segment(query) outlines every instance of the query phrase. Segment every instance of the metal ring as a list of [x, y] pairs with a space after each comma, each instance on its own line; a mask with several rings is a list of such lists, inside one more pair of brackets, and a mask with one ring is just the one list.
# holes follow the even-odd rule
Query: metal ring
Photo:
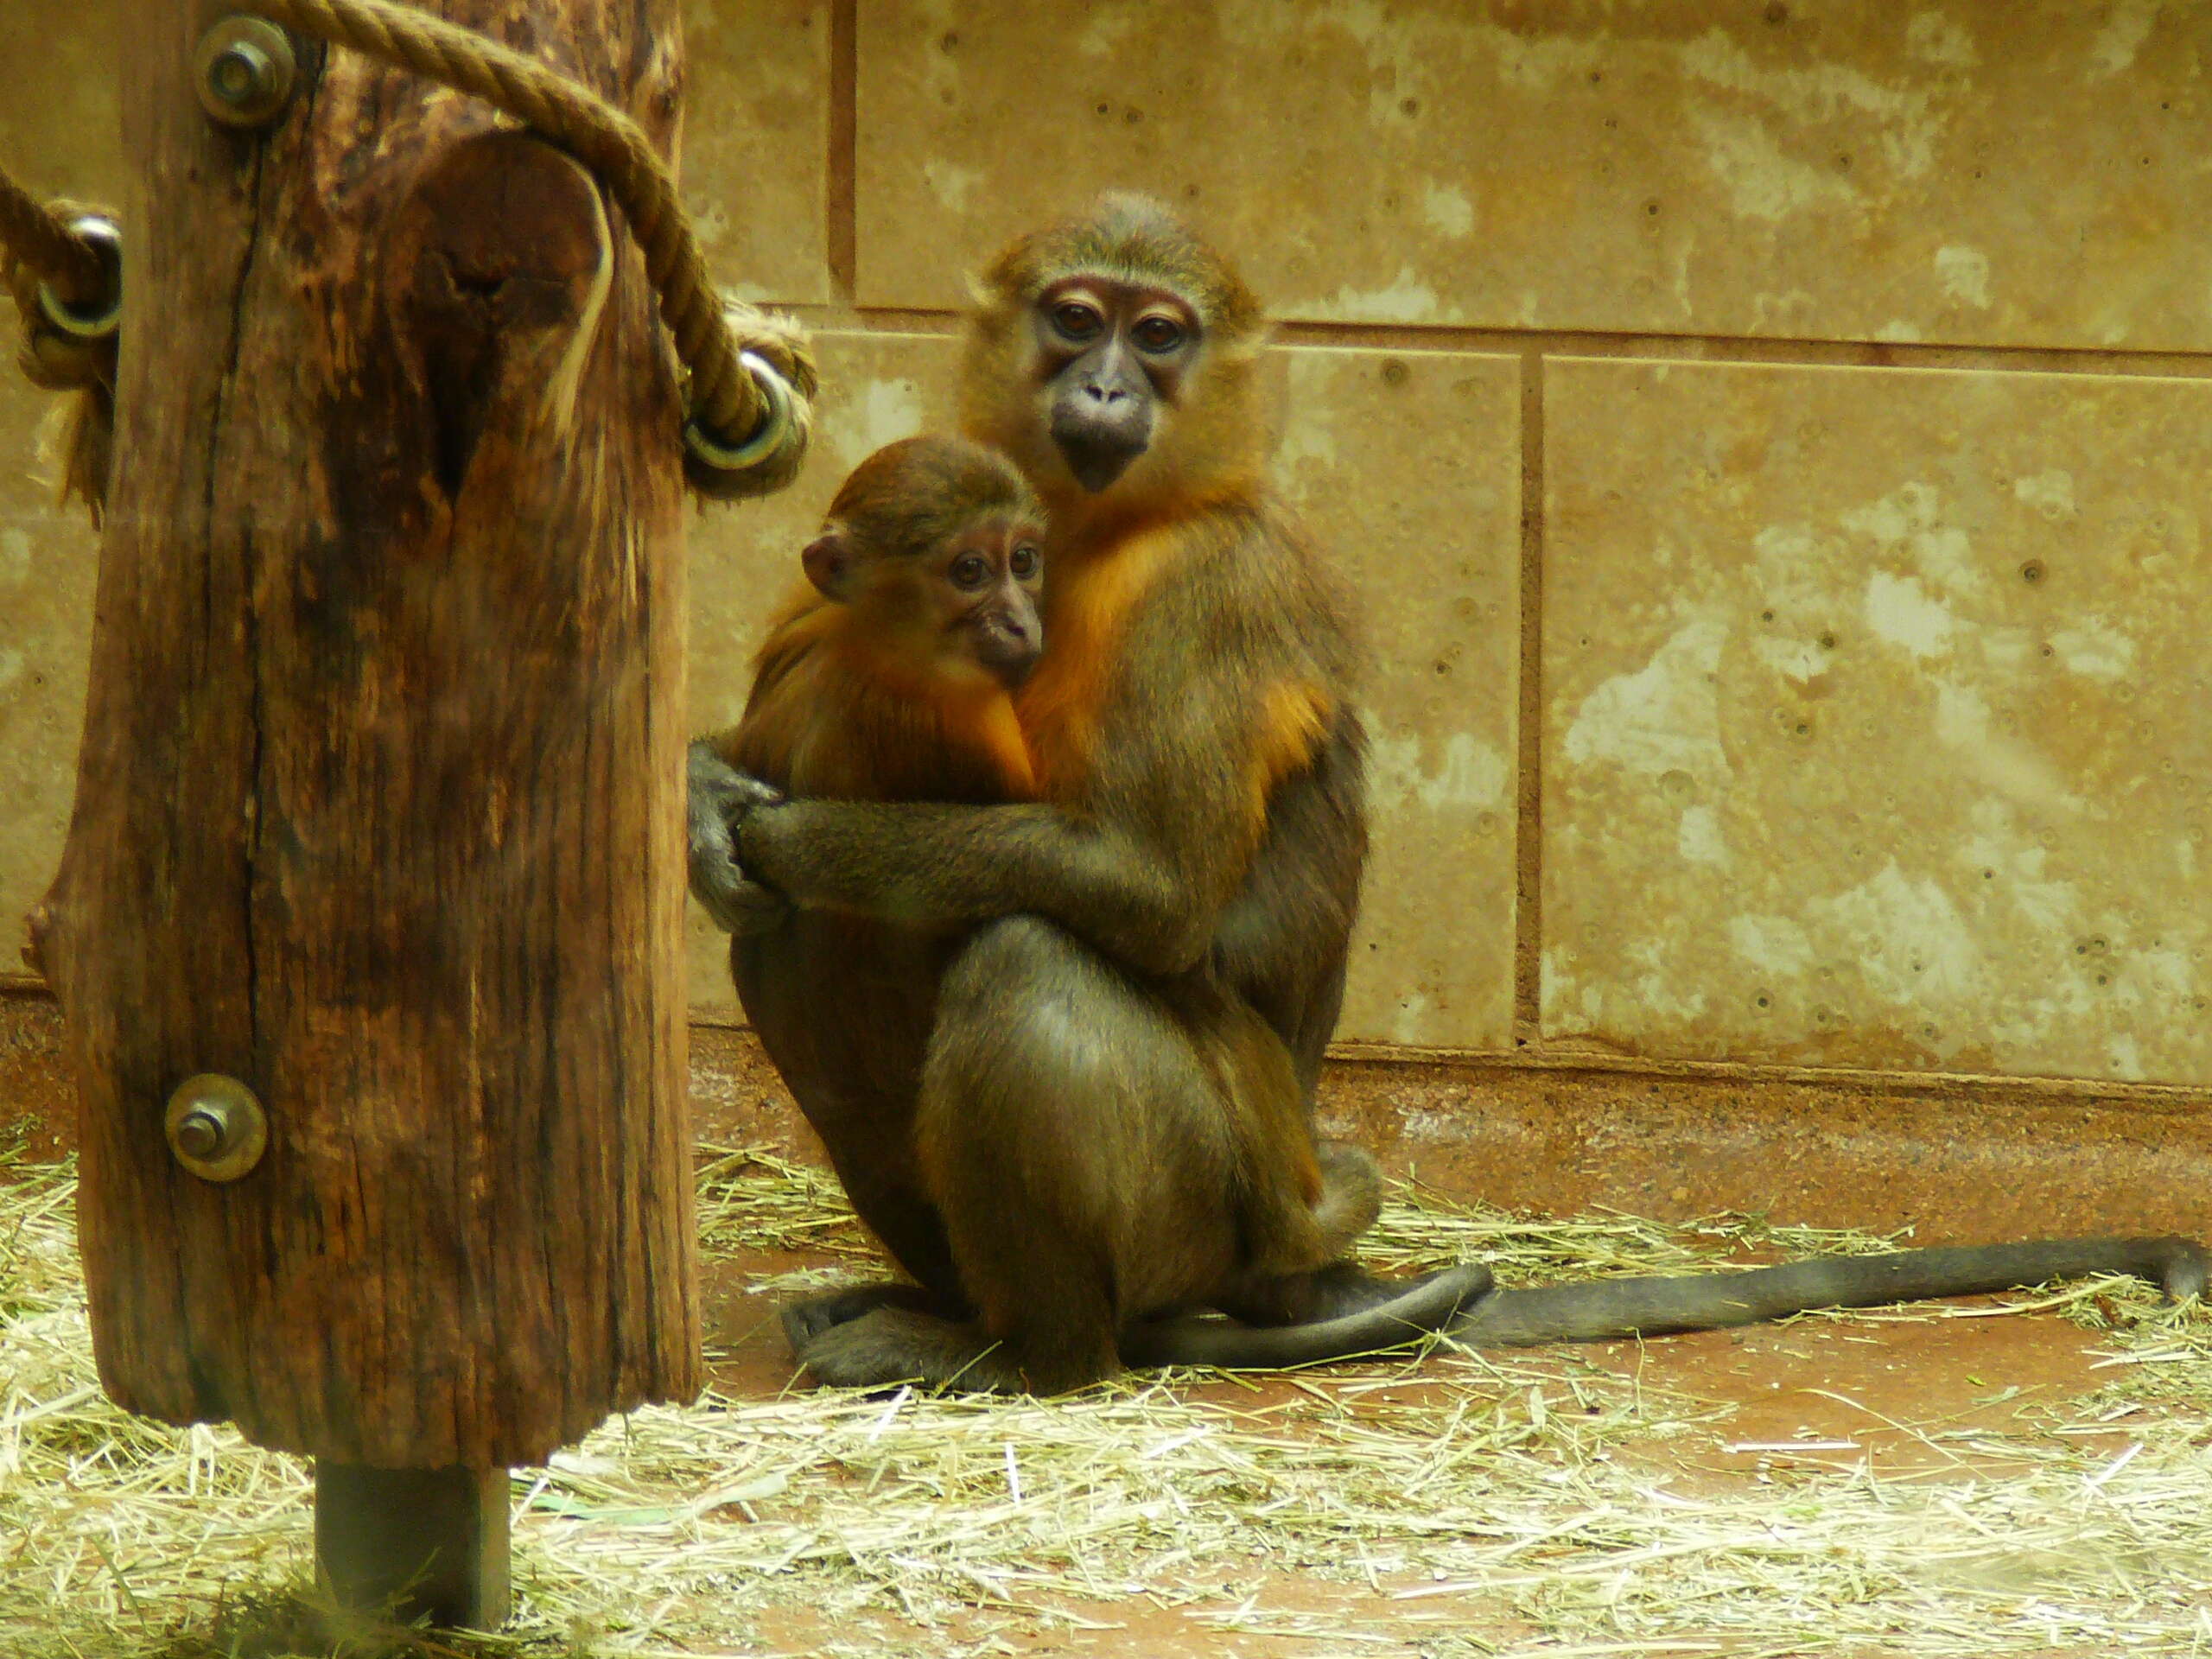
[[123, 312], [122, 247], [119, 230], [113, 221], [102, 215], [86, 214], [74, 219], [68, 226], [73, 234], [93, 245], [106, 276], [107, 289], [98, 302], [99, 309], [72, 306], [60, 296], [48, 283], [41, 281], [36, 290], [38, 308], [45, 321], [61, 333], [77, 340], [91, 341], [105, 339], [118, 330]]
[[766, 407], [758, 425], [751, 435], [736, 446], [726, 445], [708, 433], [696, 416], [687, 420], [683, 432], [690, 452], [703, 464], [717, 472], [741, 472], [753, 469], [782, 448], [793, 427], [796, 394], [785, 378], [763, 357], [749, 350], [740, 353], [740, 359], [761, 392]]

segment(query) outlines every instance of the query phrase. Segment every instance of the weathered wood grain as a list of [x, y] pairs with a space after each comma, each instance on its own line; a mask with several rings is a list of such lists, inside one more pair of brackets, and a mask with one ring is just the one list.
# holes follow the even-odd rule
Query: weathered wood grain
[[[638, 257], [588, 177], [480, 105], [343, 54], [306, 48], [309, 79], [279, 126], [242, 137], [206, 121], [188, 79], [194, 42], [218, 6], [127, 0], [123, 110], [137, 180], [118, 439], [75, 812], [46, 942], [81, 1091], [81, 1227], [102, 1380], [122, 1404], [171, 1421], [231, 1417], [253, 1440], [353, 1465], [489, 1469], [540, 1459], [614, 1410], [696, 1390], [696, 1351], [679, 950], [684, 606], [676, 386]], [[435, 9], [578, 74], [673, 144], [679, 71], [677, 0], [443, 0]], [[270, 1109], [269, 1154], [245, 1180], [213, 1187], [177, 1166], [161, 1133], [167, 1092], [202, 1070], [245, 1079]]]

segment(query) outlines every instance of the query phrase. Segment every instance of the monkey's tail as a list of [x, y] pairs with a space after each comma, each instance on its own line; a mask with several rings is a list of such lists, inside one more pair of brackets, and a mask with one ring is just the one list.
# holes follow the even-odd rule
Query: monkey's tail
[[2134, 1274], [2157, 1285], [2174, 1301], [2206, 1294], [2208, 1257], [2202, 1247], [2189, 1238], [2164, 1237], [2069, 1239], [1971, 1247], [1922, 1249], [1876, 1256], [1825, 1257], [1732, 1274], [1611, 1280], [1542, 1288], [1498, 1290], [1464, 1307], [1446, 1332], [1456, 1341], [1477, 1346], [1515, 1346], [1738, 1326], [1822, 1308], [1858, 1307], [2023, 1288], [2056, 1280], [2111, 1273]]
[[1229, 1369], [1282, 1369], [1389, 1352], [1452, 1326], [1468, 1307], [1493, 1293], [1491, 1272], [1480, 1264], [1465, 1264], [1413, 1280], [1396, 1296], [1351, 1313], [1324, 1320], [1274, 1326], [1250, 1326], [1225, 1319], [1184, 1315], [1135, 1325], [1122, 1332], [1118, 1346], [1124, 1364], [1133, 1367], [1201, 1365]]

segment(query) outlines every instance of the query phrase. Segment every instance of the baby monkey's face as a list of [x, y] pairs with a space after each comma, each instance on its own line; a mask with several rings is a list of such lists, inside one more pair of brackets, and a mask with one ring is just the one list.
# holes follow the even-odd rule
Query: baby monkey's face
[[1022, 516], [985, 518], [956, 536], [922, 561], [930, 605], [935, 614], [939, 659], [963, 658], [1012, 690], [1027, 675], [1044, 647], [1038, 604], [1043, 574], [1043, 525]]

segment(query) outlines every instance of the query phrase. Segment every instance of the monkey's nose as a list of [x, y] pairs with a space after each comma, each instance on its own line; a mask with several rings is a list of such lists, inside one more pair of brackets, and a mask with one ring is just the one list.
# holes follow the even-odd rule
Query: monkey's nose
[[1008, 688], [1018, 687], [1042, 653], [1039, 630], [1012, 617], [995, 618], [984, 637], [978, 654], [986, 665], [997, 673]]

